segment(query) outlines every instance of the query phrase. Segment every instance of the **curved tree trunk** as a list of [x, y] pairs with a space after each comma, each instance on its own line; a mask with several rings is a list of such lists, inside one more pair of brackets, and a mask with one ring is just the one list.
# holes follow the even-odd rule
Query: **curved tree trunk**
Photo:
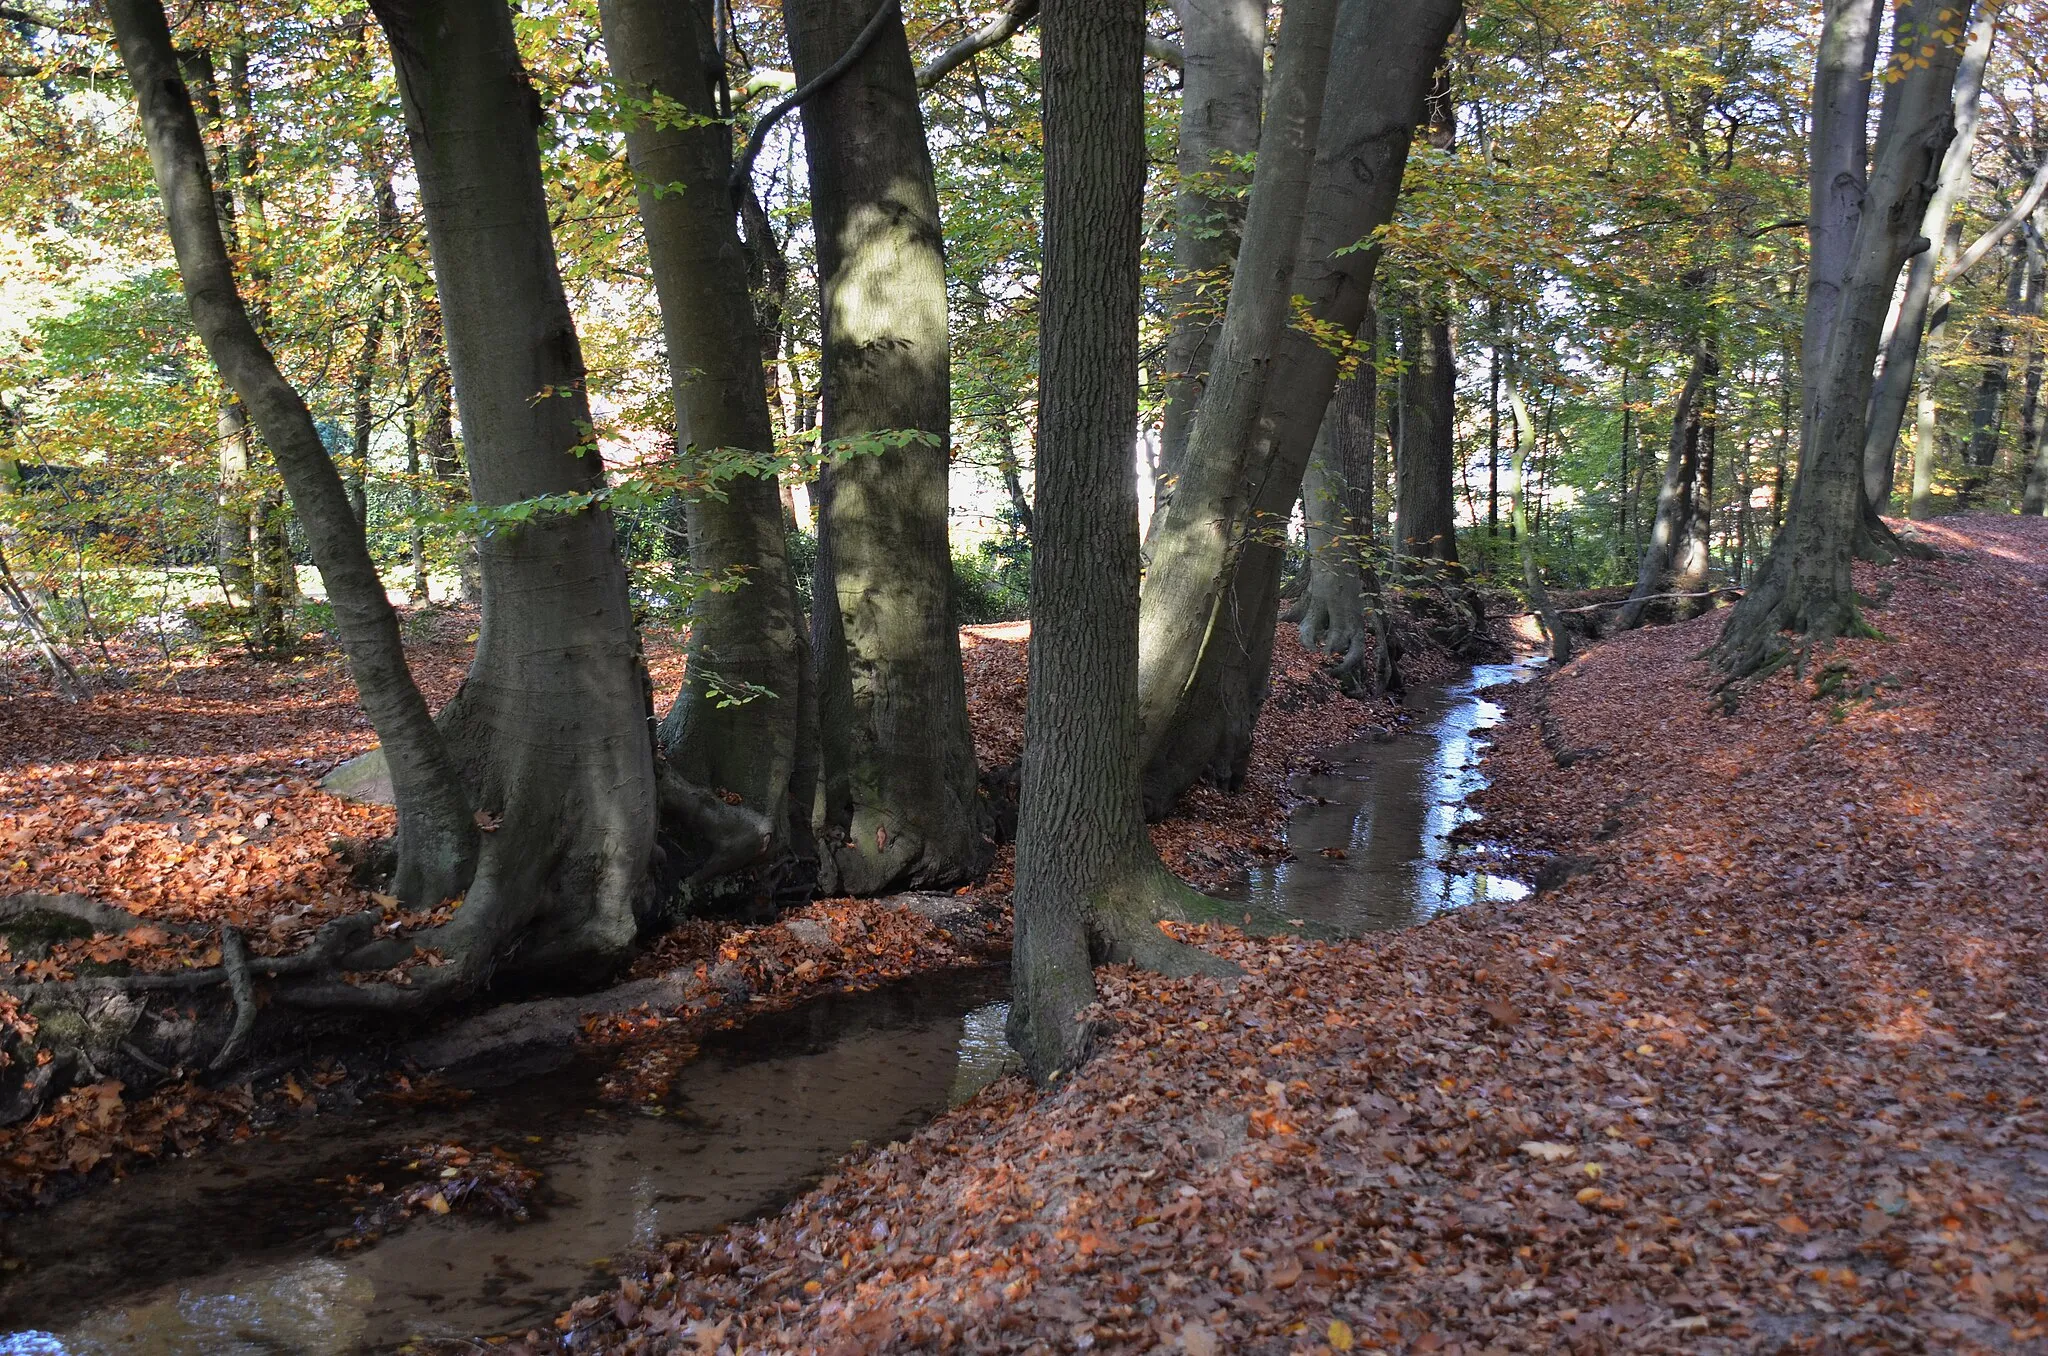
[[1266, 7], [1262, 0], [1176, 0], [1184, 59], [1176, 172], [1174, 285], [1167, 301], [1172, 313], [1163, 368], [1167, 375], [1158, 471], [1162, 491], [1153, 513], [1157, 521], [1184, 462], [1188, 438], [1204, 387], [1243, 224], [1242, 194], [1251, 180], [1246, 162], [1258, 148], [1265, 79]]
[[1671, 433], [1651, 531], [1640, 562], [1638, 577], [1627, 603], [1619, 610], [1614, 629], [1627, 630], [1640, 626], [1652, 596], [1670, 592], [1674, 568], [1690, 528], [1692, 499], [1697, 475], [1703, 390], [1716, 369], [1716, 349], [1709, 338], [1703, 337], [1695, 344], [1687, 376], [1673, 409]]
[[1155, 926], [1163, 904], [1184, 890], [1165, 873], [1146, 835], [1140, 811], [1137, 753], [1137, 503], [1131, 443], [1137, 415], [1139, 254], [1144, 168], [1141, 70], [1144, 12], [1139, 0], [1047, 0], [1043, 14], [1046, 207], [1041, 301], [1040, 420], [1033, 589], [1034, 611], [1014, 895], [1016, 925], [1009, 1037], [1042, 1083], [1085, 1059], [1095, 1031], [1079, 1015], [1095, 998], [1093, 963], [1127, 959], [1179, 974], [1215, 966], [1206, 954], [1170, 941]]
[[[558, 979], [594, 976], [619, 962], [633, 942], [656, 834], [656, 784], [649, 695], [611, 513], [599, 505], [491, 527], [479, 543], [485, 612], [469, 676], [441, 717], [482, 808], [502, 826], [487, 836], [467, 903], [445, 930], [455, 987], [480, 981], [502, 962]], [[580, 350], [553, 251], [536, 138], [541, 110], [519, 59], [509, 10], [498, 0], [379, 0], [373, 9], [391, 42], [427, 224], [475, 503], [488, 508], [602, 489], [602, 464], [592, 443]]]
[[[954, 616], [948, 523], [949, 381], [947, 309], [942, 238], [914, 71], [899, 11], [847, 72], [804, 103], [803, 119], [822, 292], [824, 434], [829, 446], [891, 430], [922, 435], [899, 446], [842, 452], [827, 465], [817, 486], [819, 544], [813, 626], [821, 739], [820, 868], [823, 888], [855, 893], [950, 884], [977, 875], [989, 859]], [[873, 17], [871, 0], [793, 0], [783, 9], [797, 79], [807, 84], [840, 58]]]
[[[630, 115], [625, 135], [637, 185], [639, 210], [663, 318], [683, 466], [709, 479], [732, 453], [769, 458], [776, 453], [747, 259], [735, 225], [729, 128], [718, 117], [716, 90], [723, 71], [705, 5], [654, 0], [602, 0], [600, 11], [610, 65]], [[773, 474], [728, 477], [690, 498], [687, 513], [690, 565], [713, 585], [692, 606], [687, 686], [663, 723], [662, 740], [679, 774], [702, 787], [734, 794], [775, 828], [774, 852], [795, 865], [802, 886], [815, 869], [811, 837], [812, 785], [792, 780], [812, 763], [798, 754], [815, 736], [815, 709], [808, 711], [809, 653], [789, 566], [778, 485]], [[658, 101], [684, 110], [689, 119], [637, 111]]]
[[1269, 374], [1287, 321], [1323, 106], [1338, 0], [1289, 0], [1283, 17], [1269, 107], [1260, 139], [1261, 157], [1208, 387], [1171, 500], [1151, 536], [1149, 565], [1141, 595], [1140, 647], [1142, 755], [1149, 763], [1167, 738], [1229, 589], [1247, 497], [1246, 466]]
[[276, 456], [321, 573], [362, 705], [386, 750], [398, 809], [398, 870], [391, 891], [409, 903], [430, 906], [463, 892], [477, 857], [477, 837], [470, 798], [406, 664], [397, 623], [340, 477], [299, 394], [279, 370], [244, 305], [221, 231], [205, 147], [176, 59], [161, 0], [111, 0], [107, 8], [135, 95], [190, 312], [211, 357]]
[[1956, 204], [1969, 182], [1980, 113], [1983, 77], [1993, 43], [1997, 14], [1981, 15], [1973, 25], [1959, 65], [1952, 102], [1956, 134], [1943, 158], [1939, 180], [1921, 223], [1920, 236], [1940, 246], [1921, 251], [1909, 261], [1905, 288], [1891, 316], [1884, 342], [1882, 368], [1873, 392], [1865, 452], [1866, 493], [1874, 506], [1885, 507], [1892, 497], [1899, 436], [1909, 393], [1913, 385], [1932, 297], [1940, 290], [1939, 307], [1946, 307], [1946, 287], [1937, 288], [1937, 276], [1945, 271], [1954, 252], [1950, 222]]
[[[1291, 287], [1323, 332], [1356, 333], [1367, 312], [1378, 251], [1351, 249], [1391, 219], [1410, 146], [1447, 39], [1461, 11], [1459, 0], [1344, 0], [1338, 13], [1319, 139]], [[1265, 695], [1282, 552], [1266, 538], [1287, 522], [1337, 377], [1339, 360], [1318, 338], [1290, 325], [1277, 342], [1244, 470], [1248, 524], [1237, 531], [1238, 562], [1219, 616], [1244, 620], [1209, 633], [1246, 636], [1246, 647], [1208, 645], [1155, 753], [1146, 761], [1145, 792], [1148, 809], [1159, 812], [1207, 770], [1242, 767], [1243, 749], [1231, 747], [1226, 732], [1250, 726], [1230, 712], [1256, 712]]]
[[[1863, 630], [1851, 576], [1851, 560], [1870, 529], [1870, 509], [1862, 474], [1868, 407], [1884, 315], [1938, 177], [1939, 162], [1953, 134], [1951, 99], [1960, 53], [1938, 42], [1925, 65], [1916, 66], [1887, 87], [1879, 124], [1877, 155], [1828, 354], [1821, 394], [1802, 455], [1798, 490], [1762, 573], [1733, 611], [1714, 652], [1714, 661], [1731, 682], [1767, 671], [1788, 656], [1782, 632], [1798, 633], [1809, 646]], [[1897, 10], [1896, 31], [1909, 34], [1928, 31], [1937, 19], [1935, 0], [1907, 0]]]

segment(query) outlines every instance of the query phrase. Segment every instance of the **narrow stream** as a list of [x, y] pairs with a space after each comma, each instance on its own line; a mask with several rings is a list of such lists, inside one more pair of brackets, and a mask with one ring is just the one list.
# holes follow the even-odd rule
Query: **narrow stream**
[[[0, 1226], [0, 1254], [17, 1263], [0, 1284], [0, 1352], [10, 1356], [284, 1356], [341, 1356], [390, 1351], [416, 1336], [460, 1336], [545, 1326], [578, 1295], [610, 1285], [626, 1251], [773, 1208], [810, 1184], [855, 1143], [898, 1140], [1010, 1067], [1003, 1031], [1007, 974], [993, 970], [939, 975], [861, 995], [825, 998], [710, 1039], [656, 1107], [602, 1104], [596, 1085], [613, 1067], [584, 1056], [436, 1108], [370, 1106], [358, 1115], [313, 1118], [278, 1134], [138, 1172], [126, 1180]], [[370, 1247], [337, 1253], [361, 1202], [345, 1190], [346, 1178], [400, 1185], [406, 1147], [426, 1143], [505, 1148], [543, 1175], [529, 1223], [425, 1213]]]
[[[775, 1207], [806, 1188], [856, 1143], [897, 1140], [1012, 1067], [1004, 1037], [1006, 974], [996, 970], [937, 974], [862, 995], [831, 996], [708, 1038], [657, 1101], [625, 1105], [599, 1095], [620, 1067], [598, 1054], [565, 1051], [553, 1068], [505, 1070], [422, 1104], [370, 1102], [353, 1114], [317, 1116], [214, 1152], [157, 1165], [43, 1211], [0, 1221], [0, 1356], [348, 1356], [393, 1350], [412, 1338], [456, 1338], [545, 1326], [578, 1295], [609, 1286], [626, 1254], [677, 1234], [706, 1231]], [[1452, 839], [1475, 814], [1464, 802], [1485, 780], [1476, 766], [1502, 710], [1477, 691], [1532, 676], [1529, 664], [1482, 665], [1452, 685], [1410, 693], [1422, 720], [1395, 737], [1337, 748], [1294, 784], [1305, 799], [1288, 821], [1291, 861], [1251, 871], [1238, 893], [1253, 928], [1330, 936], [1406, 926], [1477, 900], [1522, 898], [1525, 886], [1487, 871]], [[420, 1215], [367, 1247], [347, 1246], [361, 1208], [419, 1179], [417, 1145], [504, 1150], [541, 1175], [526, 1223], [464, 1213]]]
[[1327, 937], [1411, 926], [1446, 910], [1485, 900], [1518, 900], [1529, 894], [1522, 882], [1488, 872], [1459, 848], [1452, 836], [1461, 825], [1479, 818], [1466, 799], [1487, 784], [1479, 765], [1489, 741], [1483, 736], [1503, 719], [1502, 707], [1476, 694], [1488, 687], [1530, 679], [1539, 660], [1480, 665], [1449, 686], [1410, 689], [1406, 703], [1423, 718], [1389, 740], [1362, 739], [1324, 753], [1319, 770], [1295, 777], [1294, 790], [1307, 798], [1290, 813], [1286, 834], [1290, 858], [1274, 866], [1255, 866], [1232, 897], [1245, 901], [1248, 926], [1261, 931], [1289, 931]]

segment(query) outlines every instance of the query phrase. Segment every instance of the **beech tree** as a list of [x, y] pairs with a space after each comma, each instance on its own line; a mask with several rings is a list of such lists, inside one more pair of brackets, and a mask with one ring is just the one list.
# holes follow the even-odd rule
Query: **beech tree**
[[814, 626], [821, 736], [821, 874], [824, 887], [851, 893], [952, 884], [979, 873], [990, 855], [969, 728], [952, 595], [947, 509], [950, 436], [950, 374], [943, 240], [910, 53], [899, 10], [886, 0], [878, 11], [863, 0], [793, 0], [783, 10], [797, 79], [806, 87], [847, 63], [802, 104], [821, 289], [823, 434], [829, 445], [884, 438], [881, 450], [830, 458], [818, 480], [819, 540]]
[[[1969, 12], [1928, 0], [1908, 0], [1895, 11], [1893, 68], [1888, 70], [1868, 188], [1832, 321], [1814, 409], [1802, 441], [1799, 489], [1761, 574], [1732, 613], [1714, 651], [1714, 662], [1731, 681], [1756, 675], [1835, 637], [1865, 632], [1851, 576], [1851, 559], [1870, 538], [1874, 519], [1862, 474], [1869, 402], [1884, 319], [1900, 269], [1915, 246], [1916, 232], [1938, 181], [1938, 165], [1953, 135], [1952, 94]], [[1789, 631], [1802, 639], [1790, 648], [1780, 635]]]

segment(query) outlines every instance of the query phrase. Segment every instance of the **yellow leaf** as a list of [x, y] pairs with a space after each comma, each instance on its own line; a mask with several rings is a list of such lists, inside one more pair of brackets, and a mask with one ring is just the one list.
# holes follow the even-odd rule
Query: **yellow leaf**
[[447, 1215], [450, 1211], [450, 1205], [441, 1192], [437, 1191], [424, 1200], [423, 1205], [430, 1211], [438, 1215]]
[[1349, 1351], [1353, 1349], [1355, 1339], [1353, 1331], [1347, 1323], [1341, 1320], [1332, 1320], [1327, 1331], [1327, 1339], [1330, 1346], [1337, 1351]]
[[1603, 1194], [1599, 1187], [1587, 1187], [1577, 1193], [1575, 1199], [1580, 1205], [1593, 1205], [1598, 1203]]

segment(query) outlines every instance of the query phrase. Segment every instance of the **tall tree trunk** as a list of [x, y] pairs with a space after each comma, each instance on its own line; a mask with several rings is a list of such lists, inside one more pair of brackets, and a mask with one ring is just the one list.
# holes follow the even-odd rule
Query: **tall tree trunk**
[[370, 447], [374, 426], [373, 398], [384, 325], [384, 297], [379, 293], [363, 319], [362, 339], [351, 373], [351, 456], [348, 468], [349, 491], [358, 523], [368, 530], [368, 490]]
[[1174, 492], [1154, 531], [1141, 600], [1140, 660], [1143, 755], [1149, 763], [1165, 742], [1229, 590], [1247, 498], [1247, 463], [1268, 378], [1287, 322], [1324, 101], [1338, 0], [1290, 0], [1283, 15], [1270, 101], [1260, 138], [1260, 161], [1209, 383]]
[[[1819, 401], [1801, 457], [1798, 492], [1761, 576], [1734, 609], [1713, 654], [1717, 665], [1730, 681], [1768, 670], [1788, 655], [1781, 633], [1797, 632], [1809, 646], [1863, 630], [1851, 576], [1851, 558], [1866, 544], [1874, 524], [1862, 476], [1868, 407], [1884, 316], [1937, 180], [1939, 163], [1953, 133], [1951, 99], [1960, 53], [1946, 43], [1934, 43], [1925, 61], [1887, 86], [1879, 123], [1875, 162], [1832, 338]], [[1905, 0], [1896, 12], [1895, 29], [1906, 36], [1931, 31], [1937, 20], [1968, 19], [1929, 0]]]
[[[421, 368], [421, 429], [423, 452], [434, 479], [443, 487], [444, 497], [456, 503], [468, 500], [467, 475], [457, 440], [452, 380], [449, 370], [439, 298], [427, 292], [420, 297], [422, 320], [416, 328], [418, 358]], [[455, 550], [459, 597], [464, 603], [479, 604], [483, 593], [475, 534], [464, 532]]]
[[1651, 596], [1670, 591], [1674, 565], [1690, 527], [1690, 506], [1697, 470], [1703, 393], [1718, 367], [1713, 341], [1703, 336], [1694, 346], [1687, 376], [1673, 409], [1671, 433], [1651, 531], [1640, 562], [1637, 582], [1616, 620], [1616, 630], [1629, 630], [1641, 625]]
[[1392, 637], [1371, 556], [1372, 439], [1377, 393], [1371, 314], [1358, 339], [1363, 352], [1354, 373], [1338, 382], [1303, 482], [1302, 499], [1309, 560], [1309, 578], [1299, 622], [1302, 642], [1335, 660], [1334, 673], [1342, 689], [1352, 695], [1376, 695], [1399, 688], [1398, 648]]
[[217, 510], [215, 518], [215, 560], [224, 590], [234, 599], [254, 600], [255, 578], [251, 553], [253, 522], [249, 481], [252, 433], [246, 406], [231, 393], [219, 403], [216, 419], [217, 451]]
[[[2044, 358], [2048, 358], [2048, 340], [2035, 331], [2023, 394], [2021, 451], [2026, 463], [2021, 513], [2036, 517], [2048, 512], [2048, 409], [2044, 409], [2042, 398]], [[2025, 234], [2030, 267], [2026, 308], [2027, 315], [2038, 324], [2048, 295], [2048, 244], [2037, 224], [2030, 224]], [[2048, 222], [2048, 210], [2036, 213], [2036, 223]]]
[[1416, 569], [1408, 561], [1458, 562], [1453, 481], [1455, 454], [1455, 356], [1448, 315], [1440, 304], [1429, 303], [1427, 313], [1404, 311], [1401, 328], [1403, 370], [1400, 382], [1401, 440], [1396, 459], [1396, 558], [1402, 571]]
[[[1205, 773], [1227, 787], [1240, 779], [1249, 758], [1251, 725], [1265, 696], [1284, 552], [1278, 539], [1294, 503], [1338, 374], [1338, 357], [1298, 326], [1289, 326], [1275, 348], [1245, 467], [1245, 524], [1234, 530], [1237, 563], [1195, 672], [1156, 752], [1146, 759], [1145, 797], [1148, 813], [1159, 813]], [[1378, 251], [1351, 248], [1391, 219], [1409, 148], [1448, 35], [1460, 12], [1460, 0], [1342, 0], [1333, 41], [1322, 121], [1291, 289], [1323, 332], [1356, 333], [1367, 309]], [[1146, 676], [1143, 700], [1149, 710], [1164, 699]], [[1147, 591], [1160, 573], [1157, 563], [1147, 576]]]
[[1184, 463], [1188, 439], [1205, 383], [1244, 220], [1241, 196], [1249, 183], [1248, 161], [1258, 148], [1265, 75], [1266, 7], [1264, 0], [1176, 0], [1184, 58], [1176, 171], [1174, 284], [1168, 298], [1171, 314], [1164, 364], [1167, 377], [1158, 471], [1163, 491], [1153, 513], [1156, 520]]
[[[2023, 302], [2027, 269], [2027, 257], [2022, 243], [2008, 270], [2004, 308], [1988, 317], [1982, 351], [1985, 356], [1971, 413], [1970, 434], [1965, 463], [1975, 471], [1988, 471], [1996, 465], [2005, 402], [2009, 386], [2009, 361], [2012, 349], [2012, 330], [2007, 318], [2019, 313]], [[1982, 482], [1983, 476], [1971, 477], [1971, 489]]]
[[[895, 432], [883, 450], [837, 454], [820, 476], [816, 497], [819, 537], [813, 627], [821, 738], [820, 861], [822, 886], [854, 894], [951, 884], [979, 874], [989, 858], [955, 621], [948, 521], [949, 407], [948, 317], [941, 229], [912, 61], [898, 11], [846, 72], [807, 101], [802, 110], [821, 286], [823, 433], [829, 446]], [[815, 79], [844, 54], [873, 16], [871, 0], [794, 0], [783, 9], [798, 82]]]
[[1571, 652], [1570, 637], [1549, 598], [1535, 553], [1535, 538], [1525, 511], [1525, 485], [1527, 464], [1536, 442], [1536, 428], [1519, 386], [1510, 384], [1509, 397], [1515, 428], [1515, 436], [1509, 480], [1512, 518], [1515, 524], [1525, 594], [1530, 608], [1539, 618], [1549, 638], [1551, 662], [1557, 666], [1568, 662]]
[[1980, 15], [1971, 28], [1958, 69], [1952, 101], [1956, 135], [1944, 155], [1939, 179], [1920, 226], [1920, 236], [1940, 246], [1919, 251], [1909, 262], [1905, 287], [1891, 315], [1884, 341], [1882, 366], [1873, 393], [1865, 453], [1866, 493], [1874, 507], [1887, 507], [1892, 495], [1900, 430], [1912, 386], [1931, 304], [1941, 311], [1947, 307], [1947, 287], [1936, 283], [1953, 256], [1951, 217], [1963, 191], [1968, 188], [1979, 122], [1984, 73], [1993, 44], [1997, 13]]
[[189, 308], [213, 362], [252, 416], [278, 462], [321, 573], [363, 707], [386, 750], [398, 813], [398, 869], [391, 892], [410, 903], [431, 906], [463, 892], [478, 851], [471, 801], [407, 667], [396, 620], [332, 461], [297, 390], [282, 376], [244, 306], [220, 229], [203, 140], [181, 78], [161, 0], [109, 0], [107, 9], [134, 92]]
[[687, 504], [687, 532], [692, 568], [715, 584], [692, 603], [688, 684], [663, 723], [662, 739], [680, 775], [704, 787], [736, 794], [773, 828], [775, 856], [796, 865], [796, 885], [808, 890], [815, 870], [811, 831], [813, 785], [793, 780], [815, 769], [808, 752], [816, 737], [808, 648], [788, 560], [781, 502], [774, 473], [714, 478], [721, 462], [738, 455], [773, 459], [777, 448], [767, 403], [757, 311], [748, 286], [748, 260], [735, 224], [730, 130], [719, 118], [718, 85], [724, 74], [705, 1], [602, 0], [600, 11], [610, 65], [628, 109], [677, 105], [689, 116], [629, 115], [625, 135], [666, 338], [682, 466], [707, 483]]
[[[1698, 592], [1704, 588], [1710, 575], [1718, 408], [1716, 373], [1710, 373], [1699, 398], [1694, 468], [1686, 504], [1686, 539], [1676, 558], [1671, 579], [1672, 590], [1679, 592]], [[1689, 600], [1678, 609], [1682, 616], [1705, 609], [1700, 605], [1704, 600]]]
[[1802, 334], [1801, 364], [1804, 422], [1810, 422], [1820, 392], [1820, 375], [1841, 301], [1861, 211], [1865, 204], [1868, 167], [1867, 122], [1873, 66], [1879, 44], [1884, 6], [1882, 0], [1824, 0], [1825, 15], [1815, 71], [1809, 157], [1808, 279]]
[[1137, 706], [1138, 540], [1132, 438], [1137, 416], [1139, 255], [1145, 162], [1141, 70], [1145, 10], [1139, 0], [1047, 0], [1043, 11], [1045, 166], [1044, 269], [1041, 296], [1034, 612], [1014, 895], [1016, 927], [1009, 1037], [1042, 1083], [1085, 1059], [1095, 1032], [1079, 1015], [1095, 998], [1092, 963], [1125, 959], [1174, 973], [1217, 968], [1211, 957], [1167, 939], [1156, 927], [1161, 905], [1185, 890], [1167, 875], [1147, 839], [1140, 811]]
[[[471, 672], [440, 717], [484, 809], [502, 825], [486, 839], [467, 903], [445, 930], [456, 984], [479, 981], [502, 961], [555, 979], [592, 977], [616, 965], [632, 944], [655, 841], [656, 785], [650, 699], [610, 510], [594, 505], [570, 511], [543, 509], [526, 521], [493, 526], [480, 541], [484, 610]], [[377, 0], [373, 11], [390, 40], [431, 247], [474, 502], [489, 509], [552, 496], [587, 496], [603, 489], [603, 468], [593, 444], [580, 350], [551, 239], [536, 136], [542, 111], [519, 58], [509, 9], [498, 0]]]

